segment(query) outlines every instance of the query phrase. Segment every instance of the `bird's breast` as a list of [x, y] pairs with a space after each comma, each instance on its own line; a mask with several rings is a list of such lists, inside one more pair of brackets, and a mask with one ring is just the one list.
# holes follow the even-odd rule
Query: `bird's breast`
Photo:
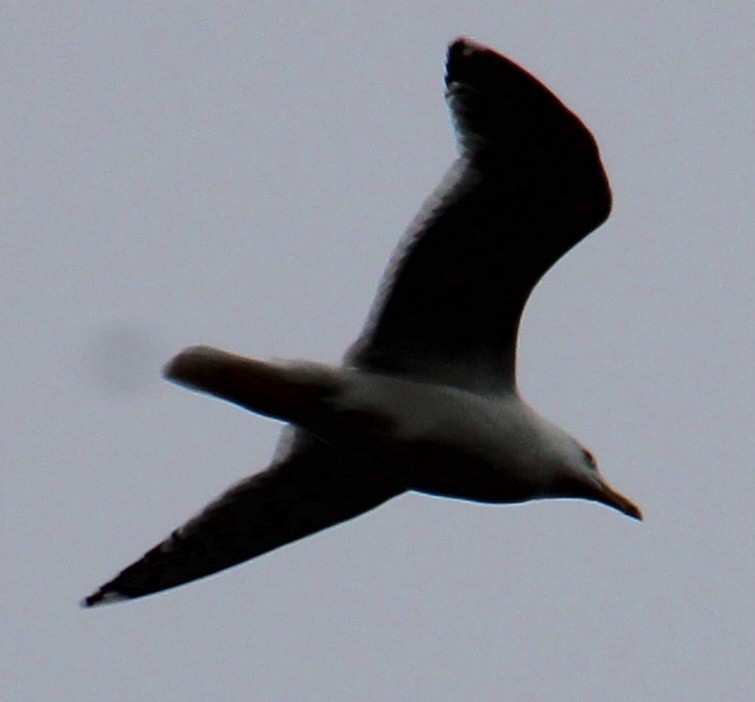
[[536, 431], [527, 408], [517, 397], [489, 398], [454, 388], [381, 376], [356, 377], [330, 406], [330, 411], [321, 420], [326, 428], [320, 431], [326, 439], [358, 457], [400, 472], [408, 488], [434, 494], [486, 502], [515, 502], [531, 497], [531, 466], [536, 457], [533, 452]]

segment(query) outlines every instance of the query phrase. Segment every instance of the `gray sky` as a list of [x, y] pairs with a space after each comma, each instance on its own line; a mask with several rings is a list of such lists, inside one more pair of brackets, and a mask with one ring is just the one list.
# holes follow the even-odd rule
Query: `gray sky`
[[[753, 8], [750, 2], [475, 2], [351, 3], [5, 3], [0, 11], [2, 98], [0, 104], [2, 243], [0, 377], [2, 631], [0, 661], [4, 700], [189, 702], [209, 700], [747, 700], [752, 693], [755, 616], [752, 324], [753, 320]], [[358, 333], [393, 245], [456, 153], [442, 94], [445, 44], [462, 33], [487, 43], [534, 72], [583, 118], [598, 138], [616, 198], [612, 218], [549, 273], [532, 298], [522, 327], [520, 383], [529, 402], [592, 448], [608, 480], [642, 506], [647, 519], [641, 525], [595, 504], [565, 501], [493, 508], [408, 494], [356, 520], [209, 579], [144, 600], [84, 612], [76, 603], [239, 478], [268, 465], [278, 425], [160, 381], [160, 365], [186, 345], [205, 342], [244, 354], [335, 361]]]

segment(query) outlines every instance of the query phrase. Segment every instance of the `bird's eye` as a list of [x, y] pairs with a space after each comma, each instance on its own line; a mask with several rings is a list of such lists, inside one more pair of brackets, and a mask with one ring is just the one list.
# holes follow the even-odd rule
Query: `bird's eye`
[[588, 450], [583, 448], [583, 454], [586, 461], [591, 467], [596, 468], [596, 462], [594, 457], [592, 453]]

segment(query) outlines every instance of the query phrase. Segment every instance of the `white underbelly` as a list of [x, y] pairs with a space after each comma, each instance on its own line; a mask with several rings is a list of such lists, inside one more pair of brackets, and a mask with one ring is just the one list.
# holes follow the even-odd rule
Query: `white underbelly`
[[536, 430], [531, 418], [532, 412], [516, 398], [491, 399], [453, 388], [382, 376], [360, 374], [331, 405], [326, 416], [322, 417], [322, 429], [313, 428], [331, 443], [363, 460], [367, 457], [390, 470], [399, 471], [410, 488], [435, 494], [491, 502], [519, 501], [531, 496], [531, 473], [528, 469], [535, 457], [532, 452]]

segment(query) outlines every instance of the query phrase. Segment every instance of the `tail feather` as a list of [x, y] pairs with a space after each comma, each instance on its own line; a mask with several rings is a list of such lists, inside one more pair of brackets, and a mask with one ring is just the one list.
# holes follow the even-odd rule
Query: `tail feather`
[[309, 363], [287, 364], [278, 364], [246, 358], [207, 346], [197, 346], [186, 349], [170, 361], [164, 369], [164, 374], [167, 379], [194, 390], [201, 391], [231, 402], [259, 414], [294, 423], [301, 423], [310, 411], [320, 406], [323, 401], [334, 394], [339, 386], [337, 374], [327, 367]]

